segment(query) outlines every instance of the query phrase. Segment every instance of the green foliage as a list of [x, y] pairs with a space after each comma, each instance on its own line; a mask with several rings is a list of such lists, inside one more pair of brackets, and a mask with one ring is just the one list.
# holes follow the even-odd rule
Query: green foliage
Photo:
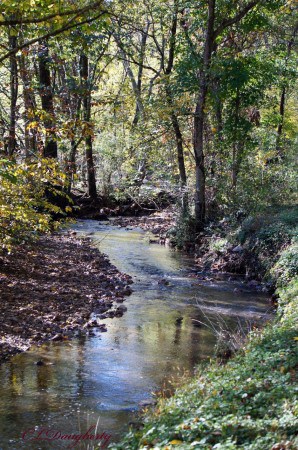
[[298, 241], [285, 249], [281, 254], [277, 262], [271, 270], [270, 272], [272, 277], [277, 280], [280, 286], [286, 286], [292, 279], [298, 275]]
[[297, 243], [298, 231], [297, 227], [298, 215], [298, 207], [291, 207], [289, 208], [278, 208], [276, 211], [273, 207], [265, 213], [259, 214], [255, 216], [250, 216], [244, 220], [237, 232], [232, 239], [234, 243], [243, 245], [245, 249], [252, 259], [259, 273], [265, 275], [270, 282], [275, 283], [278, 279], [280, 283], [288, 282], [297, 272]]
[[[15, 153], [22, 154], [40, 151], [48, 131], [46, 122], [51, 121], [50, 131], [58, 144], [59, 158], [65, 160], [66, 170], [76, 188], [85, 189], [88, 182], [83, 139], [91, 135], [98, 188], [102, 195], [122, 196], [123, 190], [133, 182], [140, 166], [144, 163], [146, 170], [145, 181], [155, 186], [160, 182], [166, 182], [174, 189], [180, 182], [177, 160], [177, 140], [172, 121], [174, 113], [181, 132], [186, 170], [190, 187], [189, 204], [193, 204], [195, 170], [192, 149], [195, 104], [200, 87], [206, 24], [208, 13], [207, 3], [198, 5], [183, 1], [176, 2], [152, 0], [148, 3], [126, 1], [123, 9], [123, 2], [115, 1], [104, 5], [106, 13], [93, 22], [102, 7], [90, 8], [91, 1], [73, 1], [31, 0], [13, 1], [3, 0], [0, 23], [11, 19], [13, 14], [18, 23], [14, 26], [3, 25], [0, 30], [3, 43], [1, 53], [6, 59], [0, 70], [0, 90], [6, 92], [10, 77], [7, 34], [14, 34], [17, 45], [56, 31], [70, 23], [74, 28], [56, 37], [50, 36], [47, 42], [53, 95], [53, 111], [47, 114], [40, 107], [40, 80], [37, 74], [38, 60], [37, 43], [23, 48], [16, 53], [19, 73], [19, 95], [15, 106], [18, 132]], [[208, 75], [208, 88], [205, 111], [204, 144], [208, 217], [223, 216], [241, 207], [253, 214], [273, 204], [294, 203], [297, 198], [295, 184], [295, 142], [297, 131], [295, 105], [295, 82], [296, 76], [295, 53], [289, 46], [295, 27], [295, 9], [292, 1], [282, 0], [259, 3], [235, 25], [226, 27], [217, 35]], [[240, 5], [230, 0], [220, 0], [216, 8], [215, 27], [236, 15], [249, 2], [245, 0]], [[4, 94], [1, 98], [0, 128], [5, 130], [10, 122], [10, 97]], [[89, 78], [82, 83], [79, 63], [82, 50], [89, 58]], [[24, 127], [35, 140], [34, 149], [28, 147], [24, 138]], [[83, 103], [90, 95], [90, 120], [84, 118]], [[283, 88], [286, 96], [285, 113], [281, 118], [280, 104]], [[6, 152], [8, 132], [2, 137], [2, 130], [0, 148]], [[143, 111], [135, 122], [137, 101], [142, 104]], [[176, 36], [170, 36], [174, 29], [172, 21], [177, 11]], [[173, 51], [173, 67], [167, 71], [171, 50]], [[31, 97], [29, 106], [25, 104], [24, 92]], [[75, 27], [83, 20], [91, 20], [87, 25]], [[277, 129], [283, 123], [281, 135], [277, 136]]]
[[19, 164], [6, 160], [0, 160], [0, 245], [2, 249], [10, 250], [14, 244], [20, 243], [26, 240], [31, 239], [38, 234], [55, 229], [59, 224], [52, 219], [53, 214], [66, 215], [67, 211], [71, 210], [71, 207], [66, 207], [66, 211], [62, 211], [60, 207], [47, 200], [47, 194], [50, 193], [60, 197], [64, 195], [61, 189], [65, 181], [65, 176], [60, 170], [57, 163], [52, 160], [41, 159], [30, 162], [26, 162]]
[[209, 247], [210, 251], [213, 251], [219, 253], [223, 253], [225, 252], [228, 241], [226, 238], [212, 238], [210, 242]]
[[180, 211], [176, 220], [176, 224], [174, 228], [169, 230], [167, 236], [170, 239], [171, 243], [179, 249], [189, 249], [193, 244], [195, 236], [195, 222], [188, 208], [182, 209], [184, 208], [180, 207]]
[[262, 247], [270, 248], [272, 252], [276, 252], [283, 244], [288, 243], [293, 237], [297, 236], [297, 230], [298, 210], [297, 206], [292, 208], [280, 208], [279, 212], [274, 211], [274, 209], [269, 210], [267, 213], [259, 214], [255, 216], [251, 216], [244, 220], [240, 228], [237, 236], [241, 244], [248, 243], [249, 240], [253, 245], [259, 245]]
[[[298, 310], [297, 306], [298, 292], [298, 280], [296, 276], [292, 281], [278, 288], [277, 292], [279, 296], [279, 313], [282, 314], [287, 310], [287, 314], [291, 314], [293, 318], [293, 324], [298, 323]], [[283, 321], [283, 316], [282, 319]]]

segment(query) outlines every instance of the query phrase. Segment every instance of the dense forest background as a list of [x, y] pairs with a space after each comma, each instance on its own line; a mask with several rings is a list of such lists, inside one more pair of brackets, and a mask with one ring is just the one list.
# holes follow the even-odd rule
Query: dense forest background
[[[52, 212], [62, 211], [45, 193], [53, 188], [57, 192], [85, 191], [92, 198], [139, 202], [146, 198], [156, 201], [160, 193], [170, 193], [179, 203], [182, 217], [200, 231], [209, 219], [252, 213], [274, 205], [295, 203], [295, 147], [297, 132], [295, 105], [295, 41], [297, 30], [294, 0], [253, 1], [213, 0], [194, 2], [186, 0], [132, 2], [128, 1], [30, 0], [15, 1], [2, 0], [0, 12], [1, 53], [0, 58], [0, 105], [1, 197], [0, 236], [3, 246], [9, 246], [14, 240], [25, 237], [27, 230], [43, 231], [50, 227]], [[65, 214], [71, 211], [72, 206], [66, 206]]]

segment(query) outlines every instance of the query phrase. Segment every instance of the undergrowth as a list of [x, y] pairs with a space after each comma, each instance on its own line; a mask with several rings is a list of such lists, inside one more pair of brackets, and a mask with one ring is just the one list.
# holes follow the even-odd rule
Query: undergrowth
[[[242, 223], [234, 237], [234, 242], [240, 243], [249, 254], [253, 255], [253, 262], [257, 265], [257, 269], [262, 275], [275, 282], [283, 273], [283, 270], [277, 271], [272, 270], [272, 266], [276, 263], [280, 264], [280, 268], [286, 267], [285, 260], [288, 253], [288, 263], [297, 265], [298, 223], [298, 207], [282, 208], [279, 212], [270, 211], [253, 217], [249, 217]], [[295, 270], [290, 269], [289, 275], [295, 275]], [[281, 254], [283, 255], [281, 260]]]

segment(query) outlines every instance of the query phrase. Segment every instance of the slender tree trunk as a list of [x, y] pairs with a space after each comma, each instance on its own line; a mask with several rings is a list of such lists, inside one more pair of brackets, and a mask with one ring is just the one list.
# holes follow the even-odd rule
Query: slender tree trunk
[[170, 92], [168, 90], [167, 97], [169, 106], [172, 108], [171, 117], [171, 121], [175, 136], [176, 141], [177, 157], [178, 166], [180, 182], [181, 192], [182, 210], [182, 214], [187, 213], [188, 209], [188, 194], [186, 190], [187, 182], [187, 178], [185, 166], [184, 154], [183, 143], [183, 139], [178, 119], [173, 108], [173, 104]]
[[239, 169], [238, 164], [239, 159], [238, 148], [239, 141], [238, 134], [239, 112], [240, 104], [240, 100], [239, 89], [237, 88], [236, 92], [235, 109], [234, 134], [233, 138], [232, 155], [232, 186], [233, 200], [235, 203], [236, 197], [237, 181], [237, 177]]
[[167, 85], [166, 90], [167, 102], [170, 109], [171, 107], [171, 112], [170, 114], [172, 127], [175, 135], [177, 154], [177, 158], [179, 173], [180, 182], [181, 188], [185, 187], [187, 183], [187, 179], [185, 165], [184, 157], [183, 140], [179, 122], [176, 114], [175, 114], [173, 102], [171, 93], [169, 85], [168, 87]]
[[220, 85], [219, 87], [220, 80], [217, 78], [215, 78], [213, 84], [212, 88], [213, 92], [213, 95], [215, 99], [215, 108], [216, 124], [217, 128], [216, 133], [216, 138], [218, 142], [222, 142], [223, 141], [223, 137], [222, 133], [223, 129], [223, 120], [222, 116], [223, 106], [222, 101], [220, 97]]
[[203, 137], [205, 117], [205, 111], [206, 99], [208, 91], [209, 77], [209, 71], [211, 63], [212, 51], [216, 49], [214, 43], [217, 36], [218, 36], [228, 27], [238, 23], [261, 1], [259, 0], [254, 0], [250, 2], [237, 12], [234, 17], [225, 19], [222, 22], [216, 29], [214, 28], [215, 22], [215, 8], [216, 0], [208, 0], [208, 12], [207, 29], [204, 46], [203, 59], [203, 66], [200, 72], [199, 94], [195, 111], [194, 124], [194, 137], [193, 141], [196, 166], [196, 181], [195, 204], [195, 212], [196, 226], [198, 231], [204, 228], [206, 210], [205, 199], [205, 178], [204, 155], [204, 141]]
[[[173, 98], [170, 85], [168, 83], [166, 86], [166, 96], [168, 105], [171, 110], [171, 123], [174, 131], [176, 142], [178, 167], [179, 171], [180, 183], [182, 191], [186, 187], [187, 183], [187, 179], [185, 165], [183, 144], [183, 140], [179, 122], [176, 114], [174, 110]], [[169, 46], [168, 59], [167, 66], [164, 71], [166, 75], [170, 76], [172, 72], [174, 64], [176, 45], [176, 40], [178, 17], [178, 10], [179, 6], [177, 1], [175, 0], [174, 5], [174, 12], [172, 20]], [[182, 192], [182, 207], [183, 211], [186, 211], [188, 200], [186, 192]], [[164, 67], [164, 61], [163, 64]]]
[[[286, 86], [284, 85], [281, 92], [281, 95], [279, 108], [280, 120], [277, 131], [276, 147], [277, 153], [279, 157], [282, 157], [281, 140], [283, 129], [285, 112], [286, 94]], [[285, 68], [287, 68], [288, 62], [288, 61], [290, 57], [295, 40], [298, 29], [297, 23], [293, 31], [292, 36], [287, 46], [287, 55], [285, 61]]]
[[282, 156], [281, 145], [281, 141], [283, 129], [284, 121], [285, 110], [286, 92], [286, 88], [285, 85], [282, 89], [279, 108], [280, 119], [277, 131], [276, 146], [276, 148], [278, 156]]
[[51, 81], [51, 76], [49, 66], [49, 52], [47, 43], [48, 42], [44, 41], [39, 44], [39, 70], [40, 92], [42, 107], [45, 114], [44, 123], [46, 129], [45, 146], [44, 144], [43, 156], [47, 158], [57, 158], [58, 154], [58, 149], [57, 142], [55, 136], [55, 119], [52, 88]]
[[[133, 121], [132, 122], [132, 132], [136, 131], [137, 126], [139, 122], [143, 120], [145, 115], [145, 110], [142, 98], [142, 94], [141, 90], [142, 82], [143, 70], [142, 66], [144, 61], [147, 38], [148, 36], [149, 22], [147, 22], [145, 30], [142, 33], [141, 45], [139, 59], [139, 68], [137, 80], [131, 68], [130, 62], [121, 41], [119, 37], [115, 32], [114, 38], [119, 50], [122, 59], [123, 65], [127, 75], [130, 80], [133, 92], [135, 97], [136, 103], [136, 109]], [[134, 182], [135, 186], [139, 189], [143, 183], [147, 172], [146, 170], [147, 162], [147, 156], [145, 153], [138, 165], [137, 172]]]
[[31, 153], [36, 154], [37, 152], [37, 143], [36, 130], [30, 127], [30, 125], [35, 119], [33, 115], [36, 108], [36, 104], [34, 94], [30, 88], [30, 78], [29, 69], [26, 63], [26, 58], [24, 54], [22, 54], [19, 59], [20, 71], [20, 76], [22, 80], [23, 88], [24, 110], [24, 119], [25, 151], [25, 156], [29, 157]]
[[[17, 109], [16, 111], [17, 106], [18, 88], [18, 71], [17, 58], [14, 52], [10, 57], [10, 115], [9, 128], [8, 149], [8, 153], [11, 157], [16, 149], [17, 142], [16, 141], [16, 121]], [[17, 36], [11, 35], [9, 37], [9, 48], [12, 50], [17, 47]]]
[[88, 192], [90, 197], [94, 199], [98, 198], [97, 197], [96, 183], [95, 172], [93, 157], [92, 136], [87, 136], [85, 140], [86, 152], [87, 171], [88, 175]]
[[128, 76], [130, 80], [133, 92], [135, 96], [136, 101], [136, 105], [137, 119], [135, 115], [133, 122], [133, 125], [136, 126], [140, 118], [144, 117], [144, 108], [141, 96], [140, 86], [134, 75], [130, 65], [130, 63], [126, 54], [122, 47], [122, 45], [118, 37], [116, 35], [115, 38], [117, 44], [123, 61], [123, 65]]
[[[218, 174], [222, 172], [222, 159], [220, 156], [222, 149], [222, 145], [224, 140], [223, 137], [223, 119], [222, 117], [223, 105], [219, 95], [219, 91], [218, 80], [215, 81], [213, 88], [213, 94], [215, 99], [215, 105], [216, 127], [216, 132], [214, 137], [214, 141], [216, 152], [215, 152], [211, 167], [211, 173], [212, 177], [218, 177]], [[214, 185], [214, 193], [217, 189], [217, 185]], [[217, 159], [216, 154], [220, 155]]]
[[209, 0], [208, 7], [208, 16], [207, 31], [205, 40], [203, 60], [203, 66], [200, 75], [200, 82], [199, 95], [195, 111], [194, 124], [194, 133], [193, 142], [196, 166], [195, 206], [195, 213], [196, 227], [198, 231], [202, 230], [204, 227], [206, 210], [205, 189], [205, 176], [204, 153], [204, 138], [203, 134], [204, 130], [205, 112], [205, 107], [208, 88], [208, 74], [210, 66], [213, 43], [215, 12], [215, 0]]
[[[89, 64], [88, 57], [83, 53], [80, 58], [80, 67], [81, 83], [84, 88], [83, 101], [83, 109], [84, 119], [86, 123], [90, 123], [91, 115], [91, 93], [89, 83]], [[85, 138], [85, 153], [87, 166], [88, 188], [88, 193], [91, 198], [96, 199], [97, 197], [96, 180], [95, 173], [95, 169], [93, 157], [93, 152], [92, 137], [89, 132]]]
[[[67, 169], [68, 177], [68, 191], [70, 194], [72, 185], [74, 182], [74, 175], [77, 173], [76, 158], [77, 149], [82, 140], [82, 138], [81, 138], [77, 141], [74, 139], [71, 140], [71, 144], [70, 155]], [[76, 112], [76, 116], [75, 114], [76, 121], [79, 119], [81, 107], [81, 99], [77, 99]], [[76, 124], [73, 131], [74, 135], [76, 134]]]
[[171, 120], [173, 129], [175, 134], [177, 150], [177, 156], [179, 172], [180, 180], [181, 187], [184, 188], [185, 187], [187, 183], [187, 179], [185, 165], [184, 156], [183, 141], [179, 123], [176, 115], [173, 111], [171, 114]]
[[184, 154], [183, 143], [183, 139], [178, 119], [173, 109], [171, 115], [171, 121], [175, 136], [176, 141], [177, 157], [179, 173], [181, 192], [182, 210], [182, 214], [186, 214], [188, 210], [188, 194], [186, 189], [187, 183], [187, 178], [185, 166]]
[[139, 67], [137, 81], [137, 88], [139, 95], [138, 94], [139, 100], [139, 102], [137, 102], [136, 107], [135, 115], [132, 123], [134, 128], [137, 125], [144, 112], [144, 109], [140, 111], [140, 107], [139, 105], [141, 98], [142, 83], [143, 73], [143, 64], [145, 56], [146, 45], [147, 41], [149, 27], [150, 25], [149, 21], [147, 21], [146, 27], [142, 34], [140, 49], [139, 63]]
[[74, 180], [74, 176], [76, 173], [76, 155], [77, 145], [74, 139], [72, 141], [71, 139], [71, 144], [70, 155], [67, 169], [68, 177], [68, 193], [70, 193]]

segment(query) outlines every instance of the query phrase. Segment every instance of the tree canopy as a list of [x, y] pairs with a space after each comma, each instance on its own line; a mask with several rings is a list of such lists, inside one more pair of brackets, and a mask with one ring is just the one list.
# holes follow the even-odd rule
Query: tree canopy
[[21, 176], [24, 166], [39, 181], [38, 164], [49, 164], [42, 159], [54, 159], [62, 179], [63, 189], [69, 193], [74, 188], [87, 191], [91, 198], [106, 197], [121, 199], [150, 195], [159, 188], [174, 193], [182, 205], [183, 214], [193, 215], [197, 231], [202, 230], [208, 220], [243, 210], [250, 211], [270, 205], [295, 202], [295, 147], [297, 132], [295, 106], [295, 69], [297, 25], [294, 0], [255, 1], [203, 0], [196, 2], [180, 0], [133, 2], [129, 1], [97, 2], [77, 0], [30, 0], [14, 1], [2, 0], [0, 12], [0, 137], [2, 193], [1, 220], [4, 227], [14, 201], [7, 194], [24, 184], [23, 189], [36, 189]]

